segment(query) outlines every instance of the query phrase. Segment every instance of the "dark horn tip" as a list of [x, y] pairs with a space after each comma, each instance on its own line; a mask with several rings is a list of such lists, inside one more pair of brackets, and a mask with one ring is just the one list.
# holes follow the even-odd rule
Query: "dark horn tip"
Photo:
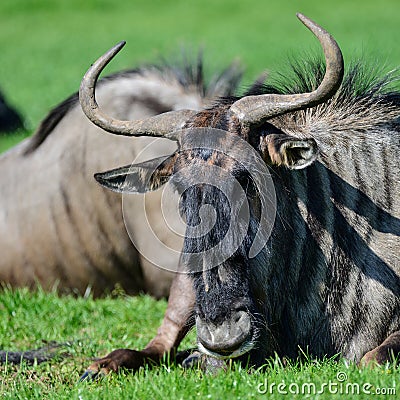
[[118, 43], [117, 43], [115, 47], [119, 49], [121, 49], [124, 45], [125, 47], [126, 42], [127, 41], [123, 40], [121, 41]]
[[106, 53], [97, 61], [101, 60], [104, 62], [104, 66], [109, 63], [114, 56], [125, 46], [126, 42], [125, 40], [119, 42], [115, 45]]
[[119, 42], [109, 50], [109, 53], [111, 53], [113, 58], [114, 54], [115, 55], [125, 46], [126, 42], [125, 40]]

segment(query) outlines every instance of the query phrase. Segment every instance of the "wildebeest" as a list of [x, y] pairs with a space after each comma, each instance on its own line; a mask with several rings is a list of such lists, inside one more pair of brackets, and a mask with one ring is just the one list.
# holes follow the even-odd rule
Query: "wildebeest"
[[[151, 360], [159, 360], [164, 353], [176, 349], [190, 327], [196, 325], [199, 351], [211, 360], [236, 358], [257, 366], [276, 352], [279, 356], [296, 357], [300, 348], [317, 357], [339, 355], [355, 362], [384, 361], [400, 351], [400, 173], [399, 160], [400, 138], [400, 93], [389, 88], [394, 76], [377, 77], [360, 65], [352, 66], [345, 75], [341, 50], [331, 35], [300, 13], [299, 18], [314, 34], [322, 45], [326, 62], [300, 63], [294, 67], [294, 76], [276, 85], [259, 85], [240, 98], [229, 97], [200, 112], [185, 110], [168, 113], [140, 121], [120, 121], [106, 115], [97, 105], [93, 91], [99, 73], [121, 48], [123, 43], [116, 46], [95, 62], [82, 80], [79, 98], [85, 113], [95, 124], [112, 133], [120, 135], [165, 137], [177, 141], [178, 149], [171, 156], [95, 174], [98, 182], [114, 191], [138, 193], [156, 189], [169, 180], [181, 194], [180, 207], [190, 233], [207, 219], [207, 211], [211, 205], [213, 226], [202, 235], [186, 234], [180, 263], [181, 273], [174, 279], [164, 320], [155, 338], [141, 351], [125, 349], [116, 350], [92, 364], [84, 376], [117, 370], [121, 367], [135, 369]], [[250, 255], [257, 233], [264, 228], [262, 218], [263, 196], [272, 201], [274, 197], [252, 177], [251, 167], [261, 158], [268, 167], [276, 195], [276, 220], [264, 247]], [[218, 186], [206, 183], [226, 180], [231, 175], [246, 194], [247, 219], [244, 236], [236, 247], [229, 248], [246, 221], [239, 216], [238, 223], [231, 229], [231, 219], [245, 209], [244, 203], [237, 208], [228, 198], [234, 191], [224, 193]], [[223, 239], [228, 247], [228, 255], [219, 263], [208, 252]], [[249, 144], [257, 155], [250, 159], [230, 158], [231, 151], [241, 154], [241, 143]], [[214, 139], [212, 131], [225, 130], [226, 135]], [[207, 130], [203, 136], [198, 129]], [[186, 174], [188, 168], [196, 173]]]
[[[57, 286], [60, 291], [73, 291], [83, 294], [89, 290], [96, 295], [112, 290], [117, 283], [128, 293], [148, 292], [156, 297], [167, 296], [173, 274], [155, 267], [135, 249], [126, 231], [122, 217], [120, 196], [102, 189], [93, 179], [93, 174], [99, 170], [110, 168], [121, 162], [127, 163], [143, 152], [148, 144], [154, 140], [144, 138], [133, 146], [129, 140], [122, 137], [116, 140], [97, 133], [99, 129], [89, 122], [81, 110], [76, 93], [54, 108], [42, 122], [34, 135], [0, 156], [1, 182], [0, 215], [0, 281], [15, 286], [34, 286], [38, 284], [47, 289]], [[105, 78], [99, 86], [99, 101], [107, 112], [119, 118], [144, 118], [167, 111], [187, 108], [200, 110], [215, 97], [230, 95], [240, 80], [241, 68], [234, 64], [211, 79], [207, 86], [204, 82], [201, 56], [194, 62], [183, 62], [181, 67], [166, 64], [159, 67], [151, 65], [134, 70], [117, 73]], [[176, 146], [171, 141], [159, 139], [144, 155], [152, 157], [173, 152]], [[156, 193], [146, 200], [152, 206], [154, 220], [161, 219], [157, 206], [160, 195]], [[159, 239], [167, 243], [177, 241], [177, 247], [181, 246], [181, 239], [169, 236], [158, 227]], [[169, 259], [164, 259], [165, 265], [177, 266], [179, 256], [172, 255]], [[144, 236], [137, 224], [132, 227], [135, 235]], [[133, 215], [142, 204], [138, 201], [131, 205]]]

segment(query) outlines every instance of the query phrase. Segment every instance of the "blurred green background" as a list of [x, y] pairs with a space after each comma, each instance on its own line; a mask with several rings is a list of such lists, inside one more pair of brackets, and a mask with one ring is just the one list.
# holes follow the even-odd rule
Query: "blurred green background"
[[[92, 61], [118, 41], [127, 39], [127, 45], [106, 72], [133, 67], [145, 62], [155, 62], [162, 55], [173, 59], [182, 47], [189, 47], [195, 52], [199, 47], [203, 47], [209, 74], [238, 58], [246, 68], [245, 84], [266, 69], [274, 71], [282, 67], [289, 56], [300, 57], [311, 50], [319, 51], [318, 43], [296, 18], [295, 13], [300, 11], [316, 21], [333, 34], [342, 48], [346, 62], [355, 56], [365, 55], [369, 60], [377, 59], [390, 69], [400, 65], [399, 29], [400, 15], [400, 0], [336, 0], [332, 2], [317, 0], [258, 0], [151, 0], [0, 0], [0, 86], [9, 102], [23, 114], [29, 135], [52, 107], [78, 89], [81, 78]], [[8, 139], [0, 138], [0, 151], [21, 138]]]

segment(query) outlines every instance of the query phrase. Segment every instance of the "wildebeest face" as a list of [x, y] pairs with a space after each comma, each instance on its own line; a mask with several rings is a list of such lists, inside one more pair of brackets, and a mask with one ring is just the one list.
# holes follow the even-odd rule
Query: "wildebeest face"
[[186, 225], [186, 229], [181, 259], [182, 269], [192, 277], [196, 295], [196, 323], [199, 348], [205, 353], [221, 358], [236, 357], [249, 351], [256, 344], [260, 329], [266, 323], [257, 317], [262, 314], [257, 308], [256, 299], [262, 285], [256, 277], [263, 278], [257, 267], [257, 261], [272, 230], [275, 214], [275, 192], [267, 165], [283, 165], [289, 168], [302, 168], [312, 163], [316, 156], [317, 149], [314, 140], [302, 140], [286, 135], [269, 124], [252, 131], [253, 142], [258, 144], [252, 146], [241, 138], [242, 132], [226, 132], [215, 129], [187, 129], [180, 134], [179, 150], [171, 156], [117, 169], [106, 173], [96, 174], [96, 179], [107, 188], [120, 192], [141, 193], [158, 188], [166, 182], [173, 185], [180, 194], [179, 208]]

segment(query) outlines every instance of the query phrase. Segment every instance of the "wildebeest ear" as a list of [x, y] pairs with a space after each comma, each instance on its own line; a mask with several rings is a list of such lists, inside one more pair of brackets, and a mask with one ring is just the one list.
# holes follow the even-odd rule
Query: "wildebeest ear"
[[316, 159], [318, 154], [318, 146], [314, 139], [310, 138], [303, 139], [294, 137], [284, 134], [271, 134], [263, 137], [260, 145], [261, 151], [265, 161], [269, 162], [274, 165], [283, 165], [291, 169], [301, 169], [306, 167], [313, 163]]
[[107, 188], [113, 191], [121, 193], [144, 193], [158, 189], [160, 187], [168, 181], [173, 172], [173, 168], [176, 158], [175, 153], [173, 156], [161, 157], [140, 163], [118, 168], [102, 173], [96, 173], [94, 176], [98, 183]]

